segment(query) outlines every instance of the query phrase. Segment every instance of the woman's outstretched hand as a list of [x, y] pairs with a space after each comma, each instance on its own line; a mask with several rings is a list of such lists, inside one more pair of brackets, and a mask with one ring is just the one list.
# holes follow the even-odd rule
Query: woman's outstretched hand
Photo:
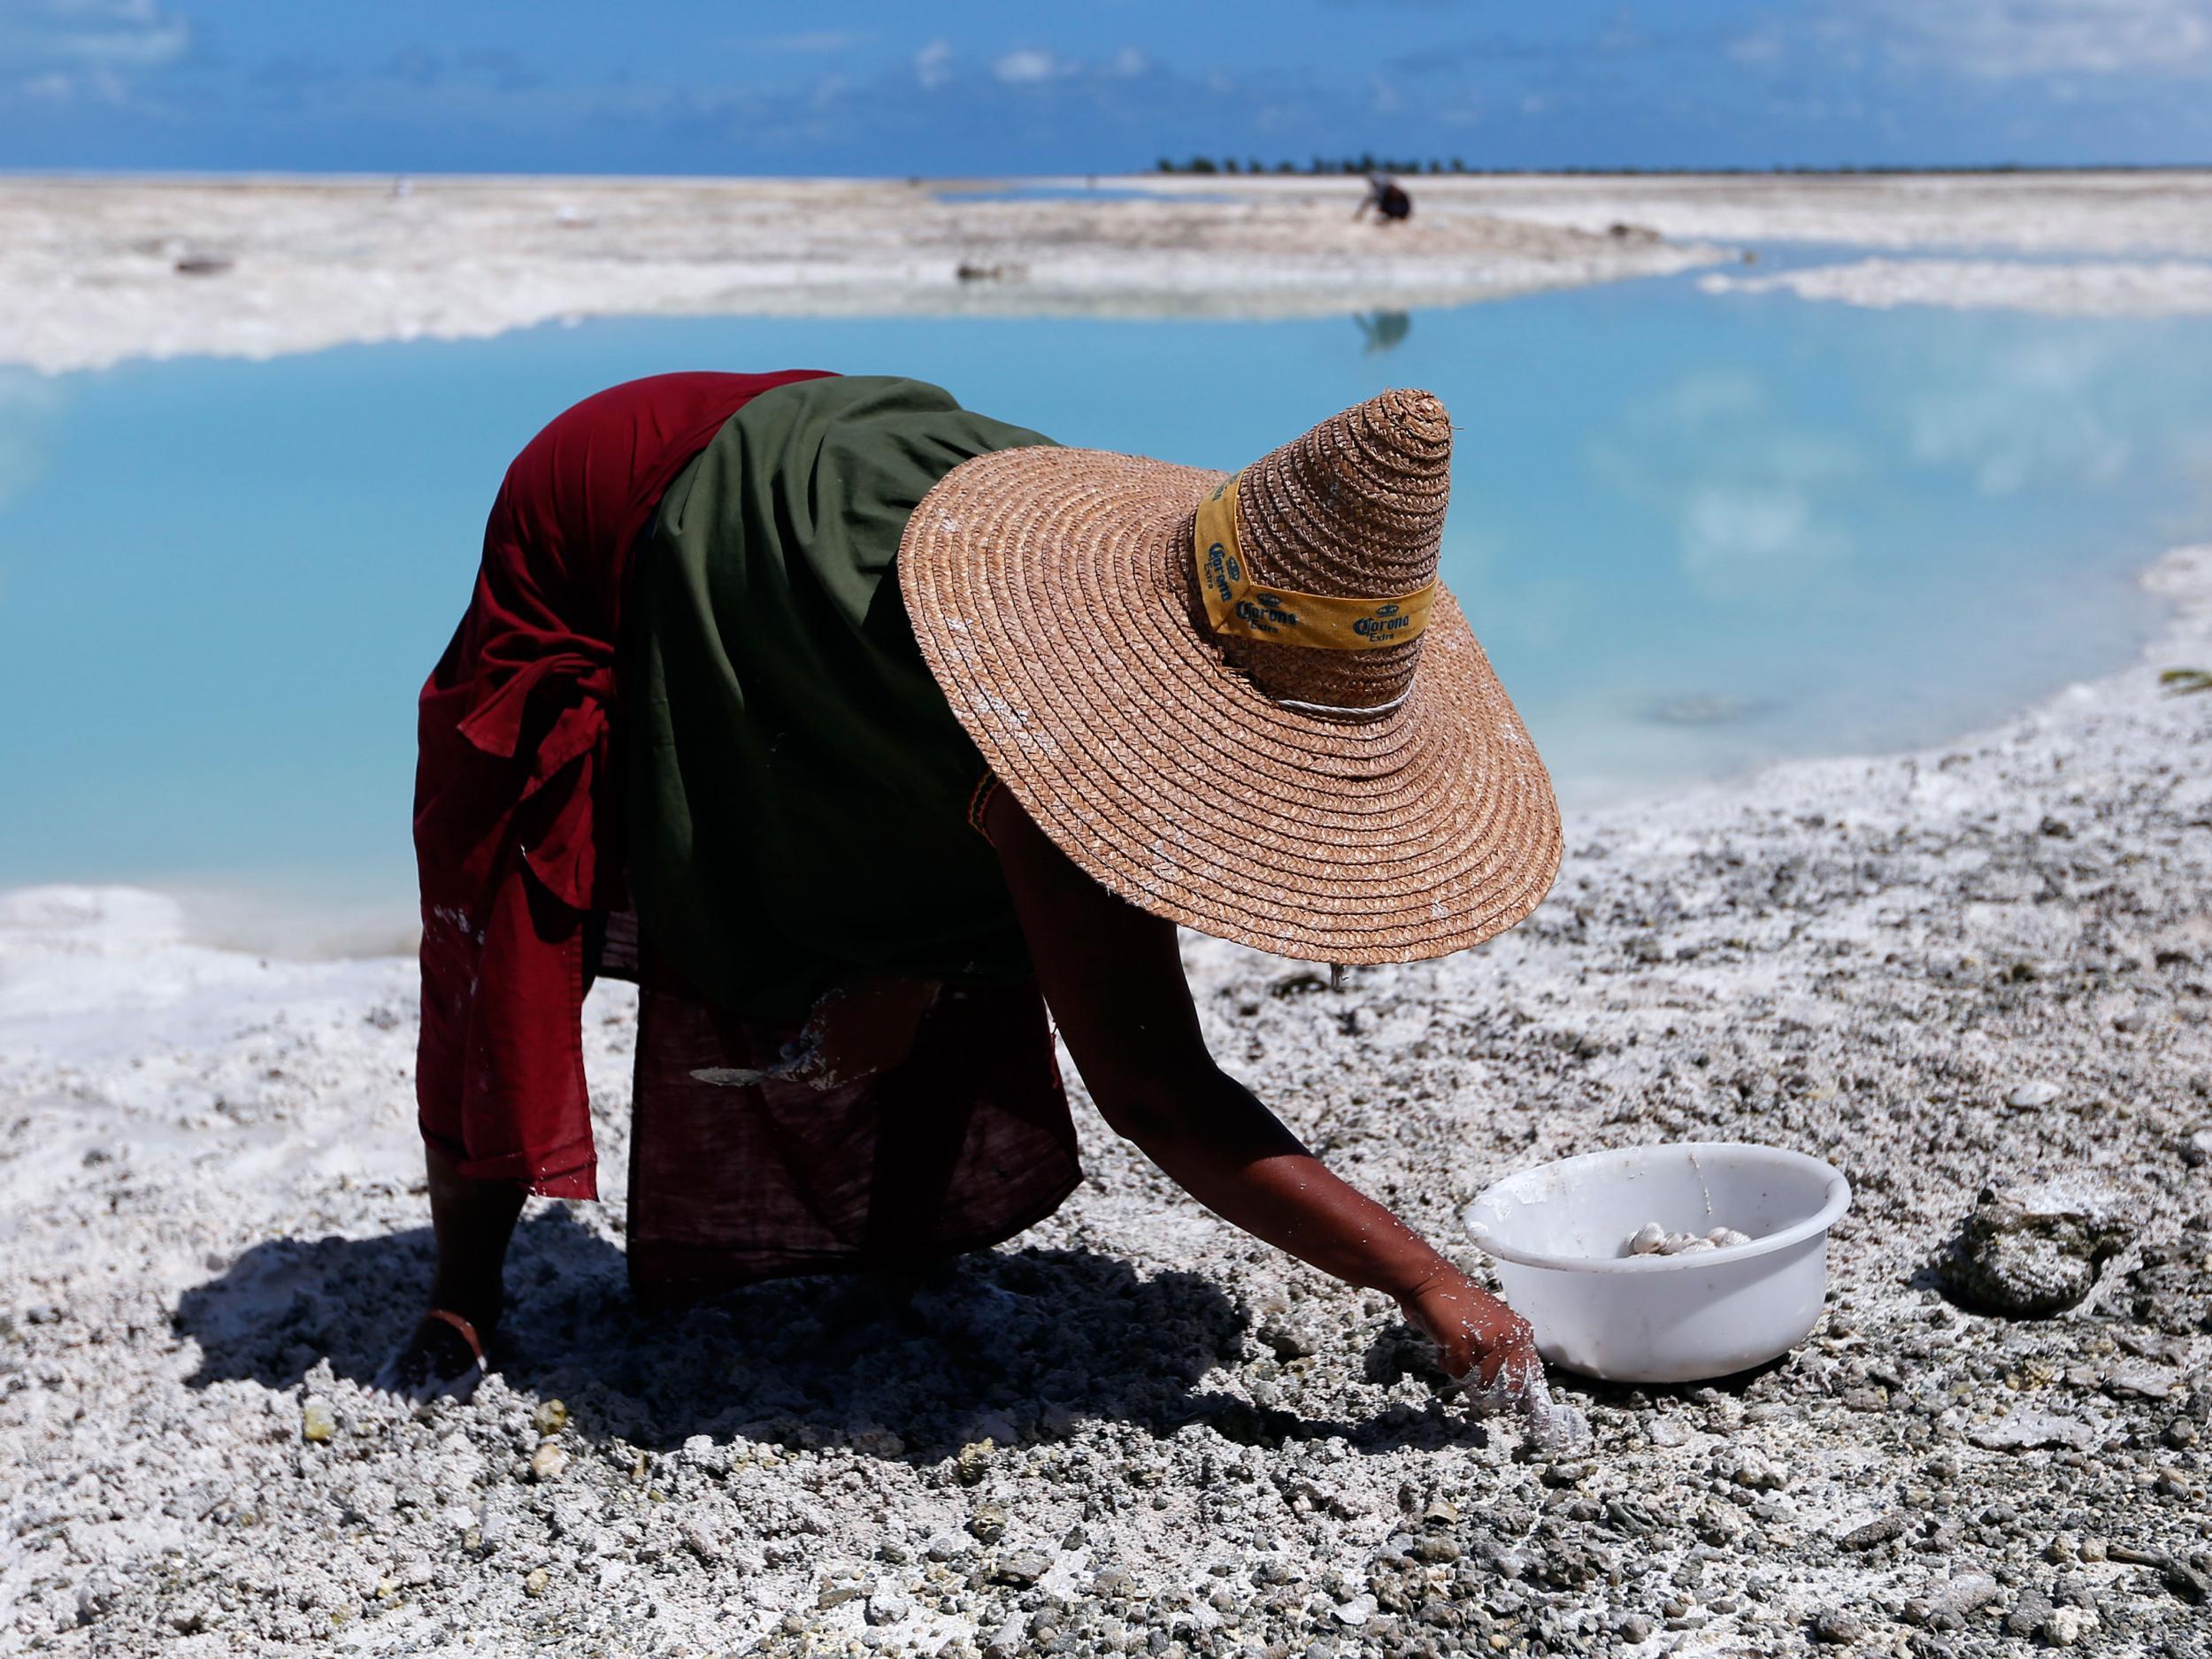
[[1437, 1343], [1444, 1372], [1463, 1388], [1471, 1408], [1482, 1417], [1510, 1412], [1520, 1417], [1532, 1440], [1548, 1449], [1565, 1449], [1588, 1441], [1591, 1429], [1580, 1412], [1553, 1400], [1530, 1324], [1449, 1266], [1440, 1266], [1400, 1302], [1408, 1318]]

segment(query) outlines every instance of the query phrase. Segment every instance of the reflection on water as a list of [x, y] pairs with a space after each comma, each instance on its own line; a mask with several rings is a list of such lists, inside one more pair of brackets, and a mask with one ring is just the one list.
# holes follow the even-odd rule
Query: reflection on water
[[1356, 315], [1353, 319], [1362, 333], [1367, 354], [1373, 355], [1391, 350], [1404, 340], [1410, 328], [1410, 319], [1408, 313], [1401, 311], [1379, 311], [1364, 315]]
[[[20, 369], [0, 367], [0, 511], [4, 511], [11, 500], [31, 488], [45, 471], [46, 435], [58, 418], [68, 396], [66, 383]], [[0, 541], [0, 571], [4, 571], [10, 544]]]
[[1808, 305], [1784, 296], [1701, 296], [1685, 280], [1628, 284], [1449, 311], [1256, 323], [1015, 319], [630, 319], [473, 342], [354, 348], [264, 364], [179, 360], [55, 380], [0, 380], [0, 695], [16, 710], [0, 741], [11, 805], [0, 880], [234, 875], [359, 898], [406, 895], [413, 694], [466, 601], [483, 515], [507, 460], [546, 418], [614, 380], [677, 368], [820, 366], [935, 379], [976, 407], [1076, 442], [1233, 468], [1386, 385], [1425, 385], [1446, 399], [1458, 431], [1445, 570], [1573, 804], [1716, 775], [1771, 757], [1932, 741], [2124, 658], [2151, 615], [2131, 579], [2164, 546], [2205, 535], [2212, 457], [2212, 322], [2047, 319]]

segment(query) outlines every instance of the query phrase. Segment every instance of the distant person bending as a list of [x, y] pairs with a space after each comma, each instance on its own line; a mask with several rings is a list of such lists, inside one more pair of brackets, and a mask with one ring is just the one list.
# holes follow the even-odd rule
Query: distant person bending
[[1368, 194], [1356, 211], [1355, 219], [1363, 219], [1371, 208], [1379, 213], [1378, 223], [1386, 224], [1407, 219], [1411, 213], [1412, 204], [1409, 194], [1394, 180], [1383, 173], [1369, 175]]
[[1129, 456], [1061, 448], [907, 379], [672, 374], [603, 391], [552, 422], [511, 466], [492, 512], [472, 603], [421, 696], [415, 829], [424, 902], [419, 1105], [438, 1257], [430, 1307], [381, 1379], [416, 1398], [472, 1387], [504, 1305], [502, 1265], [525, 1194], [597, 1195], [580, 1033], [583, 995], [596, 974], [638, 980], [626, 1261], [640, 1298], [663, 1303], [780, 1274], [897, 1267], [997, 1243], [1051, 1213], [1082, 1177], [1047, 1007], [1105, 1119], [1217, 1215], [1332, 1275], [1390, 1294], [1474, 1392], [1554, 1424], [1531, 1329], [1393, 1215], [1335, 1176], [1208, 1052], [1178, 952], [1177, 923], [1313, 962], [1402, 963], [1466, 949], [1527, 915], [1557, 869], [1559, 823], [1543, 765], [1436, 569], [1448, 484], [1449, 421], [1427, 393], [1389, 392], [1230, 476]]

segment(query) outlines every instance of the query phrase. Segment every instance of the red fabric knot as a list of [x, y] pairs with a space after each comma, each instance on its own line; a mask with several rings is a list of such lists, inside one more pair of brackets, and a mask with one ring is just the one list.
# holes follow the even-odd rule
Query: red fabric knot
[[632, 553], [669, 484], [733, 412], [762, 391], [817, 374], [806, 370], [764, 375], [672, 374], [631, 382], [587, 398], [541, 430], [511, 465], [488, 518], [472, 604], [420, 695], [414, 830], [423, 900], [424, 1018], [416, 1083], [421, 1129], [473, 1179], [514, 1179], [551, 1196], [595, 1197], [595, 1166], [580, 1039], [588, 916], [608, 908], [620, 875], [619, 810], [598, 796], [611, 780], [618, 647]]

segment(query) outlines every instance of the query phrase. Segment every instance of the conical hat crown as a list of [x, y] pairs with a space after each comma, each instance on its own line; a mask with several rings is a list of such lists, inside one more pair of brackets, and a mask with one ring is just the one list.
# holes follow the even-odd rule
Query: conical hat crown
[[1428, 393], [1398, 389], [1338, 415], [1232, 476], [1140, 456], [1039, 446], [984, 454], [953, 469], [914, 510], [899, 552], [900, 588], [930, 671], [995, 778], [1076, 867], [1125, 900], [1180, 924], [1307, 961], [1380, 964], [1439, 956], [1490, 938], [1532, 910], [1558, 869], [1562, 842], [1557, 805], [1537, 751], [1456, 602], [1435, 579], [1448, 493], [1450, 430], [1445, 409]]
[[[1253, 580], [1294, 594], [1382, 605], [1425, 595], [1435, 580], [1449, 488], [1450, 426], [1442, 402], [1425, 390], [1394, 389], [1333, 417], [1246, 468], [1238, 477], [1235, 521], [1238, 549]], [[1411, 687], [1422, 649], [1417, 627], [1411, 637], [1353, 650], [1297, 644], [1273, 638], [1219, 637], [1223, 655], [1276, 701], [1356, 720], [1396, 706]]]

